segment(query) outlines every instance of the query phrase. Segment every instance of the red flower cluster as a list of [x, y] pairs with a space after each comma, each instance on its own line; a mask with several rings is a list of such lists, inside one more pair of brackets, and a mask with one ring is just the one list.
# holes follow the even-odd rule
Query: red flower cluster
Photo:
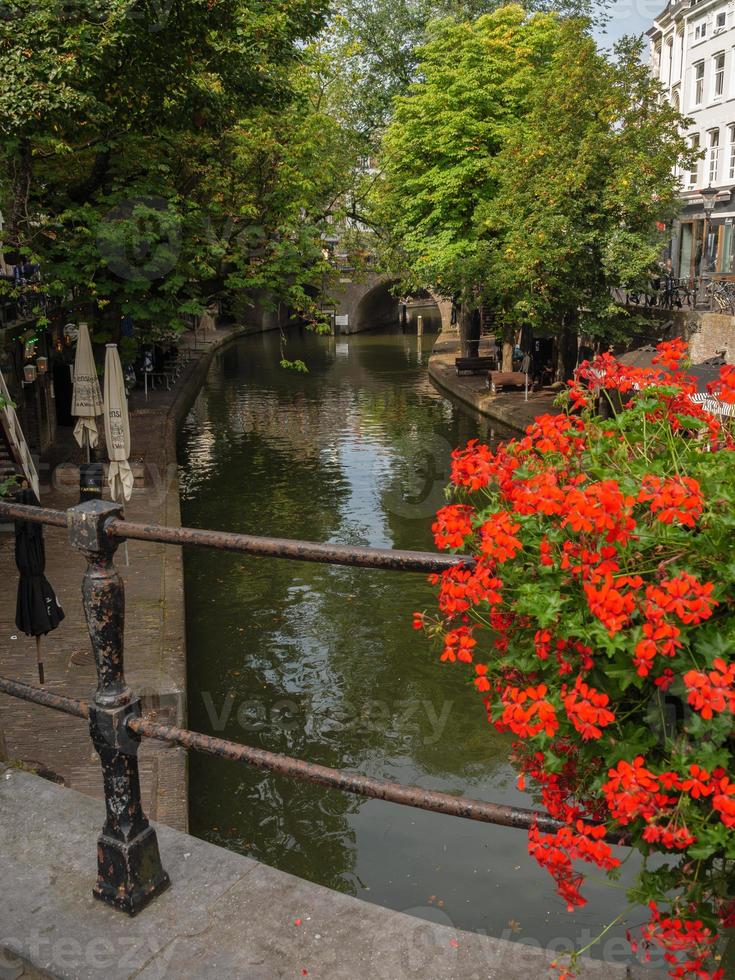
[[642, 488], [638, 496], [638, 502], [650, 501], [650, 509], [661, 522], [669, 524], [676, 522], [685, 526], [694, 527], [701, 516], [703, 508], [703, 498], [698, 481], [686, 476], [663, 480], [650, 474], [644, 479]]
[[553, 736], [559, 726], [554, 707], [546, 697], [547, 687], [542, 684], [522, 689], [509, 685], [501, 692], [501, 700], [504, 706], [503, 714], [495, 724], [499, 731], [510, 730], [521, 738], [529, 738], [543, 732], [549, 737]]
[[471, 663], [473, 659], [472, 651], [478, 642], [472, 637], [472, 631], [466, 627], [460, 627], [446, 634], [444, 641], [444, 648], [440, 660], [453, 662], [456, 661]]
[[488, 447], [478, 443], [478, 440], [470, 440], [464, 450], [457, 449], [452, 452], [451, 479], [454, 486], [465, 487], [471, 490], [478, 490], [488, 485], [492, 472], [491, 462], [492, 454]]
[[582, 681], [581, 677], [577, 677], [573, 688], [568, 694], [562, 686], [562, 698], [567, 715], [577, 731], [581, 734], [583, 740], [595, 739], [600, 738], [602, 728], [613, 723], [615, 719], [614, 713], [608, 709], [609, 695], [597, 691]]
[[735, 366], [727, 365], [723, 365], [720, 370], [720, 376], [718, 381], [711, 383], [707, 386], [710, 391], [718, 396], [723, 401], [729, 404], [735, 404]]
[[602, 585], [598, 588], [586, 582], [583, 587], [590, 610], [605, 626], [610, 636], [614, 635], [618, 632], [628, 623], [636, 605], [634, 591], [623, 591], [616, 587], [612, 576], [608, 575]]
[[480, 530], [481, 538], [480, 550], [484, 556], [499, 563], [512, 559], [522, 547], [521, 542], [515, 535], [521, 525], [514, 522], [508, 512], [502, 511], [492, 515], [483, 524]]
[[656, 776], [645, 767], [643, 756], [637, 756], [632, 763], [622, 760], [608, 772], [608, 781], [601, 786], [610, 812], [622, 825], [626, 825], [639, 818], [643, 818], [648, 821], [658, 818], [663, 810], [673, 807], [678, 799], [663, 792], [662, 780]]
[[534, 423], [526, 429], [527, 436], [519, 442], [519, 447], [522, 451], [533, 449], [540, 454], [559, 453], [564, 456], [576, 451], [581, 451], [585, 445], [585, 440], [580, 434], [584, 428], [584, 423], [580, 418], [563, 415], [550, 415], [546, 414], [537, 417]]
[[624, 544], [636, 524], [630, 515], [635, 499], [623, 494], [616, 480], [610, 480], [594, 483], [580, 489], [571, 488], [565, 496], [564, 507], [566, 514], [561, 527], [569, 527], [576, 532], [591, 533], [600, 536], [608, 543], [619, 542]]
[[728, 710], [735, 714], [735, 663], [728, 665], [720, 658], [714, 660], [713, 669], [708, 671], [692, 670], [685, 672], [684, 678], [689, 704], [706, 719], [711, 719], [714, 714]]
[[[705, 963], [711, 958], [714, 945], [718, 938], [709, 927], [704, 926], [701, 920], [661, 915], [654, 900], [648, 904], [651, 911], [651, 921], [643, 928], [643, 938], [646, 943], [658, 945], [666, 950], [665, 959], [674, 966], [670, 976], [677, 978], [701, 978], [701, 980], [721, 980], [725, 971], [720, 967], [713, 972], [706, 969]], [[678, 954], [682, 954], [686, 958], [682, 963]]]
[[715, 586], [712, 582], [701, 584], [696, 577], [688, 573], [683, 573], [676, 577], [662, 580], [660, 586], [650, 585], [646, 590], [646, 597], [648, 601], [646, 616], [650, 621], [660, 621], [666, 614], [674, 614], [683, 624], [696, 625], [709, 618], [718, 602], [711, 596]]
[[682, 338], [675, 338], [669, 341], [663, 342], [658, 346], [658, 352], [653, 358], [653, 364], [662, 364], [672, 372], [677, 372], [682, 363], [688, 355], [688, 345]]
[[502, 602], [501, 590], [503, 581], [494, 574], [492, 567], [481, 558], [473, 566], [457, 565], [444, 571], [440, 576], [432, 576], [432, 582], [440, 581], [439, 606], [444, 615], [451, 616], [466, 612], [473, 606], [485, 602], [491, 607], [498, 605]]
[[432, 529], [436, 546], [441, 549], [460, 548], [464, 546], [466, 538], [473, 532], [472, 519], [475, 514], [474, 508], [467, 505], [454, 504], [443, 508], [438, 511]]
[[[416, 614], [414, 624], [444, 638], [441, 660], [468, 664], [472, 688], [481, 695], [488, 719], [499, 732], [512, 732], [521, 788], [531, 780], [549, 814], [563, 825], [555, 834], [529, 833], [529, 851], [554, 877], [558, 891], [570, 908], [581, 904], [582, 873], [572, 863], [583, 859], [609, 872], [618, 864], [604, 838], [607, 832], [623, 832], [644, 852], [666, 852], [669, 864], [661, 870], [650, 866], [637, 885], [647, 898], [678, 892], [671, 904], [684, 915], [655, 913], [644, 935], [645, 944], [663, 943], [675, 977], [710, 978], [712, 943], [718, 924], [735, 920], [735, 903], [727, 904], [710, 855], [723, 852], [723, 835], [735, 828], [735, 780], [726, 718], [735, 713], [735, 664], [705, 653], [732, 633], [734, 570], [723, 551], [730, 532], [730, 503], [735, 496], [735, 473], [722, 452], [735, 450], [735, 422], [721, 421], [691, 399], [697, 385], [685, 372], [686, 345], [678, 339], [661, 344], [652, 368], [631, 368], [606, 354], [582, 365], [570, 387], [571, 414], [541, 415], [521, 438], [491, 449], [474, 440], [452, 454], [453, 502], [439, 511], [433, 526], [437, 547], [466, 551], [468, 561], [431, 578], [439, 587], [439, 617]], [[664, 718], [665, 738], [651, 738], [651, 716], [662, 714], [664, 691], [669, 704], [680, 704], [675, 719]], [[727, 367], [714, 387], [722, 399], [735, 402], [735, 367]], [[617, 416], [607, 422], [591, 414], [598, 399], [609, 403]], [[685, 735], [670, 737], [669, 724], [681, 726]], [[687, 700], [699, 717], [685, 713], [679, 699]], [[712, 570], [722, 567], [722, 581], [712, 582]]]
[[581, 895], [579, 889], [584, 879], [583, 875], [573, 870], [572, 859], [579, 859], [592, 863], [605, 870], [612, 870], [620, 865], [620, 861], [612, 855], [611, 847], [602, 840], [606, 832], [604, 826], [589, 826], [580, 821], [576, 821], [576, 833], [569, 827], [563, 827], [554, 834], [542, 834], [535, 825], [529, 831], [528, 853], [554, 876], [557, 891], [567, 904], [568, 911], [573, 911], [574, 907], [586, 904], [586, 900]]

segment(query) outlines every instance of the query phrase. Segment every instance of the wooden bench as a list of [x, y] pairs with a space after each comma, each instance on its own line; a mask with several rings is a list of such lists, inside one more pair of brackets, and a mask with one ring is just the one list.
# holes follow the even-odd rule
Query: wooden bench
[[517, 371], [507, 372], [495, 371], [491, 370], [488, 375], [488, 386], [493, 393], [503, 389], [514, 388], [518, 388], [525, 389], [527, 376], [523, 372]]
[[497, 363], [495, 358], [491, 356], [479, 356], [477, 357], [459, 357], [455, 359], [455, 366], [457, 375], [466, 374], [483, 374], [494, 369]]

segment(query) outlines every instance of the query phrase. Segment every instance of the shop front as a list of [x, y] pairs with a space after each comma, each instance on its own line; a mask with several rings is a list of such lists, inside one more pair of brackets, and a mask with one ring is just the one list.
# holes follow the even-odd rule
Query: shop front
[[735, 277], [735, 202], [728, 201], [716, 204], [710, 218], [706, 219], [701, 205], [691, 205], [684, 209], [678, 225], [676, 257], [674, 264], [675, 275], [680, 279], [695, 280], [701, 277]]

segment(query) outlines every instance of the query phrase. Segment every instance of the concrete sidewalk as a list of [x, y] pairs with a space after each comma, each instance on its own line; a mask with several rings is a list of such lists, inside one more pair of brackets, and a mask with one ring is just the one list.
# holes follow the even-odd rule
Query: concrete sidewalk
[[[0, 977], [45, 976], [83, 980], [275, 980], [308, 977], [314, 980], [554, 980], [559, 974], [550, 965], [556, 954], [534, 947], [453, 929], [444, 915], [441, 924], [382, 908], [302, 880], [163, 826], [157, 828], [163, 863], [172, 880], [171, 888], [133, 919], [91, 898], [91, 889], [96, 871], [95, 843], [104, 815], [100, 803], [26, 773], [0, 769]], [[652, 980], [665, 974], [585, 959], [579, 980]]]
[[[553, 404], [557, 393], [547, 389], [530, 393], [526, 402], [522, 391], [493, 394], [488, 390], [485, 377], [480, 375], [457, 376], [455, 368], [455, 358], [460, 355], [460, 342], [457, 335], [440, 334], [428, 362], [428, 373], [437, 386], [482, 414], [520, 433], [539, 415], [559, 411]], [[489, 341], [483, 341], [480, 350], [481, 354], [489, 353]]]

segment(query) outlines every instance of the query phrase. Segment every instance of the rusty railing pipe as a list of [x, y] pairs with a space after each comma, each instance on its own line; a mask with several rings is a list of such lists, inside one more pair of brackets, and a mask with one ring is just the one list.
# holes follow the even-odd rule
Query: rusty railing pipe
[[[105, 532], [110, 538], [148, 541], [182, 546], [189, 545], [209, 547], [213, 549], [282, 559], [410, 572], [440, 572], [460, 564], [473, 564], [473, 557], [439, 553], [367, 547], [279, 538], [203, 529], [131, 522], [120, 518], [111, 517], [105, 524]], [[0, 502], [0, 518], [11, 518], [62, 527], [67, 527], [67, 512]]]

